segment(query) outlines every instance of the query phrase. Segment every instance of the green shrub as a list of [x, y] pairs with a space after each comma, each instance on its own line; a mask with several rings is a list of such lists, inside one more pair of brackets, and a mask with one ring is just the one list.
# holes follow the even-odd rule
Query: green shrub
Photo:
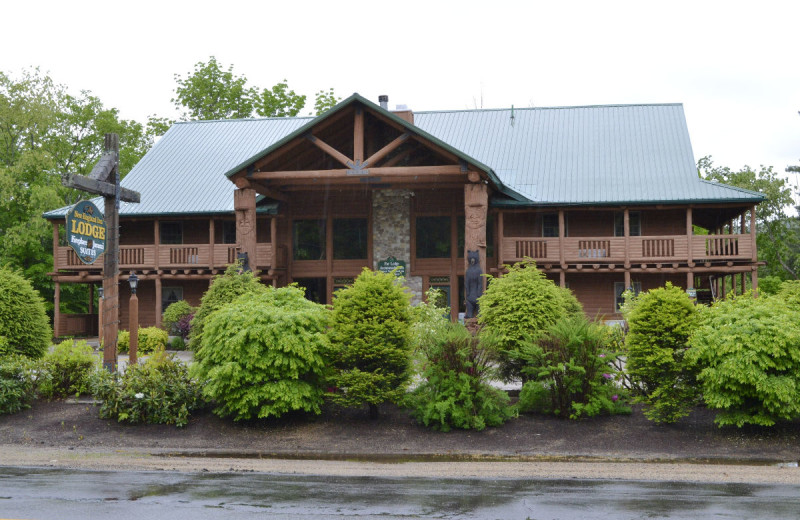
[[180, 300], [169, 305], [162, 315], [162, 327], [171, 335], [179, 335], [185, 340], [188, 335], [189, 330], [180, 330], [178, 326], [181, 319], [187, 316], [193, 315], [197, 310], [184, 300]]
[[12, 414], [28, 408], [36, 393], [38, 383], [40, 379], [40, 373], [37, 362], [19, 354], [0, 355], [0, 414]]
[[197, 351], [200, 347], [205, 324], [209, 316], [215, 311], [225, 305], [231, 303], [243, 294], [252, 294], [256, 295], [266, 291], [266, 286], [260, 283], [257, 277], [251, 272], [241, 272], [238, 263], [228, 267], [223, 275], [217, 276], [213, 279], [209, 288], [202, 297], [201, 303], [191, 322], [191, 337], [189, 345], [190, 350]]
[[698, 325], [698, 309], [682, 289], [667, 282], [666, 286], [643, 293], [624, 308], [625, 315], [629, 328], [626, 340], [626, 368], [638, 402], [645, 404], [644, 413], [649, 419], [659, 423], [671, 423], [687, 415], [698, 399], [694, 370], [684, 359], [690, 335]]
[[561, 319], [551, 326], [537, 341], [526, 346], [522, 351], [526, 365], [522, 370], [528, 377], [520, 393], [519, 405], [520, 411], [550, 414], [574, 419], [585, 416], [593, 416], [603, 413], [613, 414], [630, 412], [621, 399], [622, 388], [617, 385], [618, 374], [614, 367], [618, 353], [608, 348], [613, 340], [612, 331], [603, 325], [589, 322], [583, 315]]
[[52, 336], [52, 331], [45, 309], [44, 301], [34, 289], [28, 280], [6, 267], [0, 267], [0, 337], [4, 337], [5, 341], [0, 343], [0, 355], [18, 353], [34, 359], [41, 358], [49, 348]]
[[777, 296], [787, 303], [787, 305], [791, 307], [795, 310], [800, 310], [800, 280], [788, 280], [781, 283], [777, 291]]
[[444, 293], [440, 289], [431, 288], [426, 294], [426, 300], [419, 303], [411, 308], [411, 340], [412, 349], [416, 352], [425, 350], [433, 337], [447, 329], [450, 323], [450, 309], [441, 305]]
[[178, 336], [173, 338], [170, 343], [170, 349], [176, 351], [181, 351], [186, 349], [186, 344], [183, 338]]
[[173, 424], [179, 427], [186, 425], [191, 413], [202, 405], [201, 389], [197, 383], [189, 377], [188, 369], [184, 364], [163, 352], [159, 352], [148, 358], [143, 364], [129, 365], [122, 375], [102, 370], [94, 372], [92, 379], [92, 390], [94, 395], [103, 402], [100, 408], [100, 417], [115, 419], [120, 422], [159, 424]]
[[480, 340], [472, 335], [463, 325], [449, 324], [443, 328], [436, 329], [424, 349], [424, 368], [421, 375], [422, 380], [415, 390], [408, 395], [406, 403], [418, 421], [437, 430], [448, 431], [452, 428], [481, 430], [488, 426], [497, 426], [516, 415], [516, 409], [510, 405], [508, 394], [491, 386], [489, 380], [493, 374], [494, 348], [486, 339]]
[[47, 398], [64, 397], [71, 395], [91, 394], [90, 381], [91, 375], [99, 367], [100, 359], [94, 352], [93, 348], [84, 341], [80, 341], [76, 343], [71, 340], [65, 340], [57, 345], [53, 351], [47, 353], [42, 361], [42, 367], [49, 375], [47, 381], [40, 384], [40, 395]]
[[394, 274], [371, 271], [365, 268], [355, 281], [353, 285], [337, 292], [334, 299], [333, 325], [330, 335], [334, 355], [333, 364], [336, 371], [333, 381], [338, 390], [331, 395], [333, 402], [348, 407], [368, 406], [371, 418], [377, 417], [379, 404], [388, 401], [398, 403], [402, 401], [411, 375], [410, 329], [411, 321], [410, 298]]
[[215, 403], [214, 412], [221, 416], [232, 416], [236, 420], [272, 417], [279, 417], [285, 413], [298, 410], [320, 413], [324, 397], [325, 373], [328, 362], [329, 345], [326, 333], [329, 322], [329, 311], [323, 306], [305, 299], [303, 289], [291, 286], [279, 289], [267, 288], [260, 294], [243, 296], [213, 313], [206, 324], [201, 347], [196, 351], [192, 374], [203, 382], [203, 395]]
[[[166, 350], [169, 338], [167, 332], [157, 327], [147, 327], [138, 329], [138, 340], [137, 355], [144, 355], [158, 351]], [[130, 331], [120, 330], [118, 334], [118, 342], [117, 347], [119, 353], [128, 353], [130, 346]]]
[[704, 400], [709, 408], [718, 410], [715, 422], [720, 425], [736, 425], [740, 427], [746, 424], [770, 426], [781, 420], [793, 420], [800, 417], [800, 311], [788, 307], [781, 297], [760, 297], [756, 299], [746, 295], [716, 303], [704, 313], [702, 324], [692, 335], [686, 359], [697, 367]]
[[525, 363], [521, 358], [520, 347], [533, 341], [549, 327], [561, 319], [569, 316], [582, 314], [582, 308], [570, 291], [559, 287], [545, 277], [532, 260], [507, 266], [508, 272], [499, 278], [491, 279], [486, 291], [479, 301], [480, 306], [479, 321], [484, 327], [483, 332], [496, 336], [499, 342], [499, 360], [502, 378], [507, 381], [525, 379], [522, 369]]

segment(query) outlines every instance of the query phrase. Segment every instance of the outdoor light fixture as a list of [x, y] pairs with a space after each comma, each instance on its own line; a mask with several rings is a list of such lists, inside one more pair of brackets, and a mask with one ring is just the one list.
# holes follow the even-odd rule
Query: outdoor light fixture
[[98, 290], [98, 296], [101, 300], [103, 297], [104, 291], [102, 287], [99, 287]]
[[139, 279], [138, 278], [134, 271], [131, 271], [131, 273], [128, 280], [130, 285], [131, 290], [131, 294], [136, 294]]

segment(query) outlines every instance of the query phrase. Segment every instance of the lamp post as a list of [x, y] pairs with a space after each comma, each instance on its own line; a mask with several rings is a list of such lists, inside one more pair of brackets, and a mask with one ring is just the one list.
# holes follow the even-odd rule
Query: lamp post
[[138, 278], [134, 271], [131, 271], [129, 278], [129, 283], [131, 291], [130, 304], [130, 321], [129, 358], [129, 364], [137, 364], [138, 335], [138, 297], [136, 296], [136, 292], [138, 284]]

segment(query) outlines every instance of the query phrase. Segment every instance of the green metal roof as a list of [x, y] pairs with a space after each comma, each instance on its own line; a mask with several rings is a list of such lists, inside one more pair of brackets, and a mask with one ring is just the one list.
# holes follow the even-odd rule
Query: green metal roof
[[[491, 199], [494, 206], [544, 206], [715, 203], [757, 203], [765, 198], [759, 193], [702, 180], [698, 176], [682, 105], [664, 104], [415, 112], [413, 125], [355, 93], [319, 117], [277, 118], [186, 122], [176, 123], [122, 181], [123, 186], [142, 193], [141, 204], [122, 203], [120, 213], [122, 217], [233, 213], [233, 185], [228, 178], [353, 103], [361, 103], [485, 173], [500, 192]], [[66, 208], [45, 213], [45, 218], [63, 218]]]

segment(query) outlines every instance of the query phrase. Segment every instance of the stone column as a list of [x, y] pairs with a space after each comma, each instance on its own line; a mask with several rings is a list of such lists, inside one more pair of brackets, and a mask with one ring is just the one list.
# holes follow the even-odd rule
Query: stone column
[[[411, 263], [411, 199], [413, 191], [406, 189], [373, 190], [372, 197], [373, 269], [377, 269], [378, 262], [393, 257], [406, 263], [406, 268], [410, 271]], [[407, 271], [405, 282], [412, 295], [412, 303], [416, 304], [422, 301], [422, 278], [418, 276], [410, 276]]]

